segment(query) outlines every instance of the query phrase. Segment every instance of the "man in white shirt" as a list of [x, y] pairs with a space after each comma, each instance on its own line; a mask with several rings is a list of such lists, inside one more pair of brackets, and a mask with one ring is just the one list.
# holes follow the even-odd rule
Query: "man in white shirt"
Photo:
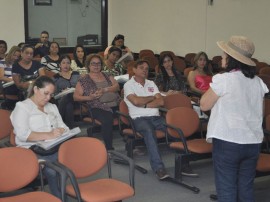
[[124, 99], [129, 109], [129, 114], [133, 120], [133, 122], [137, 131], [144, 136], [144, 140], [149, 153], [150, 159], [150, 163], [152, 168], [160, 180], [167, 178], [169, 176], [166, 171], [160, 155], [158, 150], [156, 136], [154, 131], [159, 130], [165, 131], [164, 120], [163, 118], [159, 116], [159, 111], [158, 107], [163, 106], [164, 101], [157, 87], [154, 82], [146, 79], [148, 75], [149, 65], [147, 61], [143, 61], [138, 61], [133, 69], [135, 74], [129, 81], [125, 83], [124, 88]]

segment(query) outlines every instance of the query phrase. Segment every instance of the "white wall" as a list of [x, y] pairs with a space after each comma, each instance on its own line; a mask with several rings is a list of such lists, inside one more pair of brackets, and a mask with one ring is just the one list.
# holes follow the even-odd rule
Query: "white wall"
[[270, 4], [270, 0], [222, 0], [214, 0], [213, 5], [208, 5], [209, 0], [114, 0], [109, 1], [109, 14], [108, 41], [110, 42], [116, 34], [120, 33], [126, 35], [126, 45], [135, 52], [145, 48], [152, 49], [156, 53], [166, 50], [172, 50], [178, 55], [183, 56], [189, 52], [198, 52], [201, 50], [206, 51], [211, 58], [216, 55], [220, 55], [221, 51], [216, 47], [216, 41], [221, 40], [227, 41], [231, 35], [247, 35], [254, 43], [256, 48], [254, 56], [260, 60], [270, 63], [270, 39], [270, 27], [269, 29], [270, 19], [268, 16]]
[[0, 32], [0, 39], [6, 41], [8, 45], [8, 50], [11, 46], [15, 45], [19, 45], [17, 43], [24, 42], [25, 38], [24, 19], [24, 11], [23, 0], [1, 0], [0, 5], [0, 26], [1, 24]]
[[[96, 34], [101, 35], [101, 4], [99, 0], [56, 0], [52, 1], [52, 6], [33, 6], [33, 0], [28, 0], [29, 30], [29, 36], [33, 38], [39, 38], [41, 31], [45, 30], [49, 32], [51, 41], [54, 38], [67, 38], [67, 46], [75, 46], [77, 43], [77, 36], [83, 36], [89, 34]], [[89, 2], [87, 6], [85, 5]]]

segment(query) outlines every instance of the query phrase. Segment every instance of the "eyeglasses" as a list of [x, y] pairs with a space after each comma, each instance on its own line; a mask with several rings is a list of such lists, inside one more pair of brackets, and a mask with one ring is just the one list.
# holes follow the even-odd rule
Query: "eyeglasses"
[[95, 63], [97, 62], [91, 62], [90, 65], [93, 66], [101, 66], [101, 62]]

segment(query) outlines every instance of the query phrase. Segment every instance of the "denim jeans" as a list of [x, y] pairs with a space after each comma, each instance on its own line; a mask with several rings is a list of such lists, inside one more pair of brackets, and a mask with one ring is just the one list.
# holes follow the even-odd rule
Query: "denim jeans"
[[[59, 186], [58, 187], [59, 182], [59, 178], [56, 172], [52, 169], [45, 166], [43, 169], [43, 172], [45, 176], [48, 181], [48, 183], [51, 193], [55, 196], [59, 198], [61, 198], [61, 192]], [[58, 160], [58, 153], [56, 152], [57, 153], [47, 156], [42, 156], [38, 155], [38, 159], [42, 159], [47, 161], [54, 162]]]
[[213, 139], [213, 158], [215, 177], [215, 181], [218, 198], [219, 202], [254, 202], [254, 193], [253, 189], [254, 179], [256, 172], [256, 166], [258, 158], [260, 151], [261, 144], [238, 144], [217, 139]]
[[155, 132], [156, 130], [160, 130], [165, 132], [166, 129], [164, 123], [165, 125], [165, 119], [164, 121], [163, 117], [157, 116], [152, 116], [150, 117], [141, 117], [134, 119], [133, 118], [133, 122], [137, 132], [144, 136], [144, 141], [146, 145], [149, 154], [150, 160], [150, 164], [152, 168], [155, 172], [159, 169], [164, 167], [157, 145], [157, 141]]

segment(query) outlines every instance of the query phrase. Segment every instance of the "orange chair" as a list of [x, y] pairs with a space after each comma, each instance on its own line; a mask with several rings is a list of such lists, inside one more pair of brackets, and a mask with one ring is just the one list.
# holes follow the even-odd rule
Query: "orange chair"
[[186, 64], [184, 60], [185, 59], [180, 58], [175, 56], [174, 58], [173, 56], [174, 65], [177, 71], [182, 73], [183, 75], [185, 68], [186, 70]]
[[196, 55], [196, 53], [187, 53], [184, 58], [185, 62], [186, 62], [186, 66], [189, 67], [191, 66], [191, 68], [194, 64], [194, 58]]
[[[99, 140], [95, 138], [83, 137], [79, 137], [68, 141], [63, 143], [60, 147], [58, 153], [58, 159], [60, 163], [59, 165], [62, 169], [64, 165], [68, 175], [71, 180], [72, 184], [63, 186], [66, 187], [66, 193], [72, 197], [76, 197], [78, 201], [104, 202], [119, 201], [134, 196], [134, 165], [132, 160], [124, 155], [114, 151], [107, 152], [103, 143]], [[94, 180], [86, 182], [78, 182], [77, 179], [82, 179], [87, 177], [92, 176], [102, 169], [108, 161], [108, 165], [109, 177], [111, 177], [110, 159], [114, 156], [124, 159], [129, 163], [130, 167], [129, 173], [130, 185], [120, 181], [111, 178], [101, 179]]]
[[154, 79], [155, 77], [155, 68], [158, 64], [158, 59], [154, 56], [145, 56], [141, 59], [148, 61], [149, 65], [148, 79]]
[[7, 110], [1, 109], [0, 110], [0, 115], [1, 119], [0, 124], [0, 140], [5, 138], [9, 136], [13, 128], [12, 125], [10, 118], [11, 112]]
[[155, 56], [154, 52], [152, 50], [148, 49], [142, 49], [144, 50], [140, 50], [139, 55], [139, 59], [141, 59], [146, 56]]
[[197, 131], [200, 122], [199, 118], [197, 114], [193, 109], [185, 107], [178, 107], [168, 111], [166, 115], [166, 123], [168, 135], [178, 140], [169, 144], [170, 148], [174, 149], [176, 153], [175, 160], [175, 176], [174, 180], [185, 187], [197, 193], [199, 190], [198, 188], [184, 183], [181, 178], [182, 164], [183, 160], [197, 160], [211, 157], [212, 151], [212, 144], [207, 143], [205, 139], [201, 138], [197, 139], [193, 139], [187, 140], [193, 133]]
[[[0, 160], [1, 164], [0, 169], [0, 192], [12, 192], [24, 187], [35, 179], [38, 175], [40, 167], [39, 166], [38, 160], [35, 154], [31, 150], [23, 148], [15, 147], [10, 147], [6, 148], [0, 148]], [[30, 192], [14, 196], [8, 196], [0, 199], [1, 202], [18, 202], [16, 201], [25, 202], [37, 201], [40, 202], [60, 202], [61, 200], [50, 194], [45, 192], [39, 191]]]
[[265, 66], [267, 67], [262, 67], [259, 71], [259, 75], [263, 74], [266, 75], [270, 76], [270, 66]]
[[266, 63], [264, 62], [256, 62], [256, 74], [259, 74], [260, 70], [265, 67], [266, 67], [270, 66]]

